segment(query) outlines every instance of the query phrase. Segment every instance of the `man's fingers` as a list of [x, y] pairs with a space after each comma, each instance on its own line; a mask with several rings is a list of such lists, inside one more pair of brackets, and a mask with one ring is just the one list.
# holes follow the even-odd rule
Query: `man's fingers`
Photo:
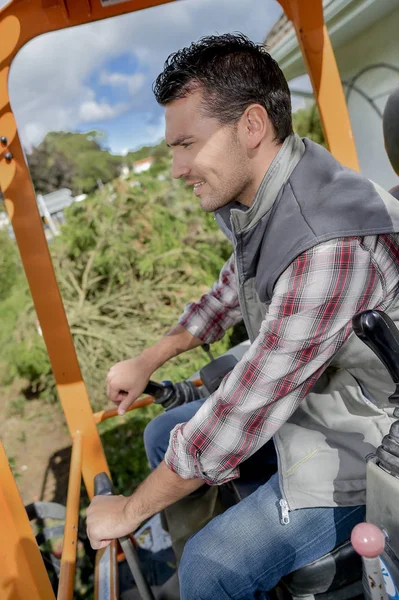
[[120, 404], [118, 408], [118, 413], [119, 415], [123, 415], [126, 411], [136, 399], [136, 395], [129, 392], [123, 399]]
[[112, 385], [109, 386], [109, 391], [108, 395], [109, 399], [115, 403], [118, 403], [120, 400], [120, 398], [119, 398], [121, 390], [119, 388]]
[[114, 377], [114, 374], [111, 367], [111, 369], [108, 373], [106, 379], [106, 389], [108, 398], [111, 399], [111, 394], [114, 386], [112, 385], [112, 381]]
[[101, 540], [99, 541], [95, 540], [91, 540], [89, 537], [91, 546], [94, 550], [98, 550], [106, 547], [111, 544], [111, 541], [113, 540]]

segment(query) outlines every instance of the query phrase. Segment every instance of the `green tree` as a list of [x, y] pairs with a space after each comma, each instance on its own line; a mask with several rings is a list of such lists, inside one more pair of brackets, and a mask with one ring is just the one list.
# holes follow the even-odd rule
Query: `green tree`
[[305, 108], [297, 110], [293, 115], [293, 123], [294, 131], [301, 137], [307, 137], [313, 141], [326, 147], [326, 143], [320, 117], [316, 104], [313, 104]]
[[31, 153], [27, 155], [30, 172], [35, 189], [37, 193], [46, 194], [57, 190], [61, 188], [68, 188], [76, 191], [74, 183], [75, 173], [75, 167], [72, 161], [67, 158], [64, 153], [56, 148], [52, 148], [45, 140], [39, 147], [33, 149]]
[[19, 258], [15, 242], [12, 241], [5, 230], [0, 230], [0, 302], [9, 296], [16, 281], [20, 269], [19, 264]]
[[89, 193], [94, 191], [100, 183], [106, 183], [117, 177], [119, 173], [122, 157], [113, 155], [100, 145], [104, 140], [102, 132], [90, 131], [86, 133], [58, 132], [49, 132], [41, 143], [28, 157], [28, 161], [36, 191], [43, 193], [47, 193], [61, 187], [69, 187], [75, 193]]
[[131, 151], [126, 154], [125, 159], [125, 163], [132, 167], [134, 162], [153, 156], [154, 146], [144, 146], [139, 149], [135, 151]]

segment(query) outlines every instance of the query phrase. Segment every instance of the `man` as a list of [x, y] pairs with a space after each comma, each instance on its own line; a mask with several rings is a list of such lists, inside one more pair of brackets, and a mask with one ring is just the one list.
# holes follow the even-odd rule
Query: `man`
[[250, 348], [216, 392], [200, 405], [190, 404], [161, 415], [146, 429], [146, 447], [154, 471], [131, 497], [95, 498], [88, 512], [88, 532], [93, 548], [104, 547], [108, 540], [131, 532], [145, 519], [198, 490], [205, 483], [214, 487], [239, 476], [239, 464], [267, 444], [277, 447], [278, 472], [250, 496], [210, 522], [187, 542], [179, 568], [180, 590], [182, 600], [253, 599], [273, 588], [282, 576], [322, 556], [350, 535], [353, 526], [364, 518], [366, 462], [392, 424], [392, 410], [388, 404], [389, 377], [374, 355], [351, 334], [351, 318], [360, 310], [377, 307], [387, 311], [395, 321], [399, 318], [398, 206], [387, 192], [339, 164], [325, 149], [292, 133], [290, 94], [284, 75], [266, 51], [241, 35], [223, 35], [203, 39], [169, 57], [153, 88], [159, 103], [165, 106], [167, 143], [173, 150], [173, 177], [185, 179], [205, 211], [214, 212], [219, 225], [233, 243], [233, 253], [210, 292], [188, 306], [174, 329], [138, 357], [114, 365], [107, 376], [107, 393], [122, 414], [141, 393], [152, 373], [168, 359], [195, 346], [221, 338], [225, 330], [243, 317], [251, 342]]

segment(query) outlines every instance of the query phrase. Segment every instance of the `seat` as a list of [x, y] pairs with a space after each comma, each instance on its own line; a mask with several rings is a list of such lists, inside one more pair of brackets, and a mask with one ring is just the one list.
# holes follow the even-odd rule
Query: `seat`
[[[280, 585], [286, 589], [292, 596], [298, 597], [327, 594], [341, 589], [340, 598], [351, 597], [362, 594], [362, 563], [361, 558], [354, 550], [349, 540], [348, 540], [324, 556], [282, 578]], [[345, 596], [342, 592], [347, 587], [349, 595]]]

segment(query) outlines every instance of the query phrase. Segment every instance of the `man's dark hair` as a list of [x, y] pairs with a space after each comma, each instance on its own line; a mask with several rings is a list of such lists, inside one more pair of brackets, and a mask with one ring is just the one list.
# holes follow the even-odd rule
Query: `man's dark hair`
[[204, 91], [204, 113], [215, 118], [224, 124], [236, 123], [250, 104], [259, 104], [264, 107], [275, 130], [275, 139], [281, 143], [292, 133], [291, 100], [287, 82], [279, 66], [262, 45], [255, 44], [242, 34], [224, 34], [224, 35], [204, 37], [197, 42], [170, 55], [166, 60], [163, 71], [154, 82], [153, 91], [159, 104], [165, 105], [174, 100], [185, 97], [199, 88]]

